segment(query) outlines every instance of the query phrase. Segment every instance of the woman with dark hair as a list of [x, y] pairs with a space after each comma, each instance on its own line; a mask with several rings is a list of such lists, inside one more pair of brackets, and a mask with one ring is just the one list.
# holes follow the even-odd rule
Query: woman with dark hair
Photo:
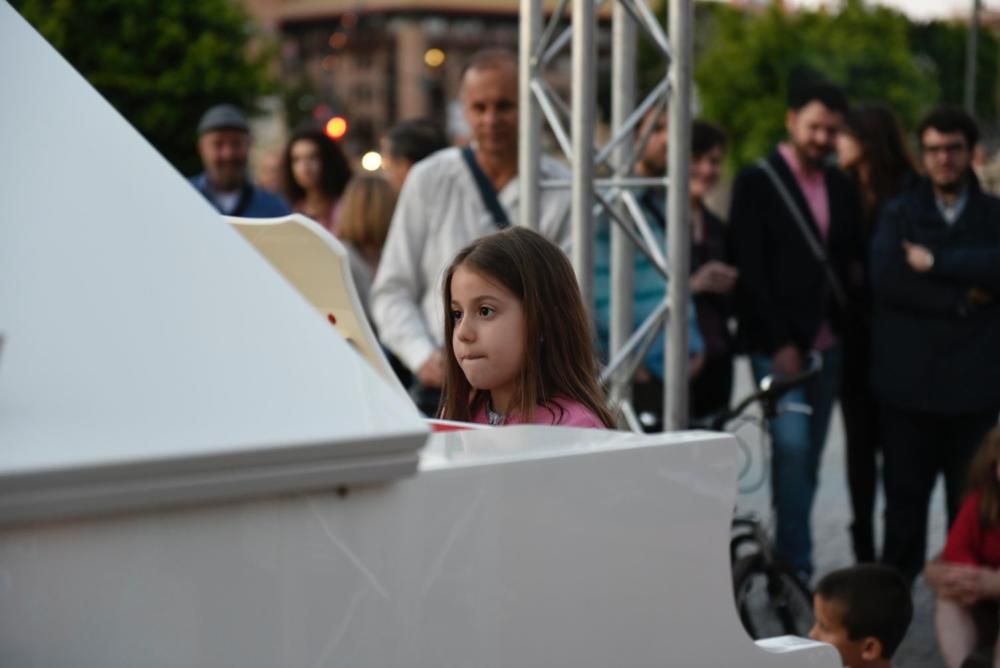
[[303, 128], [294, 133], [286, 147], [283, 163], [283, 173], [284, 189], [287, 200], [291, 202], [294, 210], [315, 220], [333, 233], [336, 228], [337, 204], [352, 174], [350, 165], [339, 144], [328, 137], [318, 128]]
[[[844, 336], [844, 365], [840, 397], [845, 426], [848, 481], [853, 514], [851, 534], [857, 562], [875, 561], [873, 520], [877, 475], [878, 428], [876, 407], [869, 378], [871, 355], [871, 298], [866, 269], [863, 291], [857, 295], [853, 318]], [[838, 165], [855, 181], [861, 195], [863, 218], [861, 227], [866, 250], [870, 243], [884, 204], [908, 187], [915, 177], [915, 167], [896, 116], [885, 104], [874, 103], [853, 107], [845, 117], [845, 125], [837, 140]]]
[[894, 113], [888, 106], [879, 103], [854, 106], [846, 115], [844, 127], [837, 140], [837, 154], [840, 167], [853, 177], [860, 191], [864, 215], [864, 229], [870, 239], [882, 207], [886, 202], [902, 192], [914, 179], [916, 171], [913, 159], [906, 145], [902, 130]]
[[691, 274], [690, 285], [700, 330], [705, 344], [704, 360], [699, 372], [692, 377], [690, 385], [690, 413], [696, 418], [716, 413], [728, 407], [733, 381], [733, 342], [727, 325], [732, 312], [730, 296], [736, 284], [738, 272], [729, 262], [725, 223], [705, 205], [705, 199], [719, 180], [726, 142], [724, 132], [715, 125], [697, 119], [692, 125], [692, 151], [689, 185], [691, 205]]

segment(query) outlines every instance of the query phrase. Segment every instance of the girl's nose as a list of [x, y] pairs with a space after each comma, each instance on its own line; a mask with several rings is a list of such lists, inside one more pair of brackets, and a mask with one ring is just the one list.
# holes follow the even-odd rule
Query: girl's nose
[[455, 325], [455, 334], [459, 340], [466, 342], [470, 341], [474, 339], [474, 328], [468, 324], [470, 320], [467, 318], [463, 318]]

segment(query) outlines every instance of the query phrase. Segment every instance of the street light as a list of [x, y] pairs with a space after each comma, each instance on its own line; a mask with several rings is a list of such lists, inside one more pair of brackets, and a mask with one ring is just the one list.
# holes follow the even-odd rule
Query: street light
[[444, 51], [438, 48], [431, 48], [426, 51], [424, 55], [424, 60], [426, 65], [433, 68], [436, 68], [444, 64], [446, 59], [446, 55]]
[[382, 156], [377, 152], [373, 151], [369, 151], [362, 156], [361, 163], [363, 169], [373, 172], [378, 170], [381, 166], [382, 162]]
[[334, 116], [328, 120], [325, 126], [325, 131], [328, 137], [334, 140], [339, 140], [345, 136], [348, 130], [348, 121], [342, 116]]

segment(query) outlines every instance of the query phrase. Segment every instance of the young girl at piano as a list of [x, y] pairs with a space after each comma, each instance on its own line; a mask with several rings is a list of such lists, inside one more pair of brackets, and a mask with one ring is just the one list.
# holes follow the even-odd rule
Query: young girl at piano
[[[967, 475], [968, 492], [950, 529], [944, 549], [940, 557], [927, 565], [924, 575], [936, 595], [935, 623], [942, 656], [948, 668], [960, 666], [973, 651], [984, 644], [978, 634], [990, 617], [995, 628], [1000, 587], [1000, 475], [1000, 427], [996, 427], [986, 436], [983, 444], [973, 459]], [[1000, 640], [986, 639], [987, 643], [1000, 644]]]
[[445, 273], [444, 282], [446, 368], [441, 418], [495, 425], [546, 424], [605, 428], [614, 425], [597, 382], [597, 358], [592, 344], [591, 323], [583, 304], [572, 268], [563, 251], [540, 235], [523, 227], [515, 227], [474, 241], [457, 255]]

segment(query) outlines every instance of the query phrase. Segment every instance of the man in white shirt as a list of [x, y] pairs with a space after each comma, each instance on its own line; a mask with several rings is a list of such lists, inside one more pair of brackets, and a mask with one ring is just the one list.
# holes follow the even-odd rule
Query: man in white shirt
[[[414, 165], [403, 185], [372, 289], [372, 313], [382, 341], [414, 373], [419, 384], [417, 398], [422, 411], [433, 413], [443, 378], [443, 321], [445, 314], [441, 299], [441, 275], [456, 253], [473, 240], [500, 230], [505, 223], [518, 224], [518, 73], [516, 57], [508, 51], [492, 49], [474, 55], [463, 76], [461, 94], [464, 116], [474, 139], [466, 158], [460, 148], [447, 148]], [[539, 232], [568, 251], [570, 238], [569, 190], [541, 190]], [[567, 170], [544, 156], [540, 167], [542, 178], [568, 178]], [[491, 193], [482, 192], [467, 160], [472, 158]], [[491, 209], [489, 200], [499, 203], [499, 211]]]

